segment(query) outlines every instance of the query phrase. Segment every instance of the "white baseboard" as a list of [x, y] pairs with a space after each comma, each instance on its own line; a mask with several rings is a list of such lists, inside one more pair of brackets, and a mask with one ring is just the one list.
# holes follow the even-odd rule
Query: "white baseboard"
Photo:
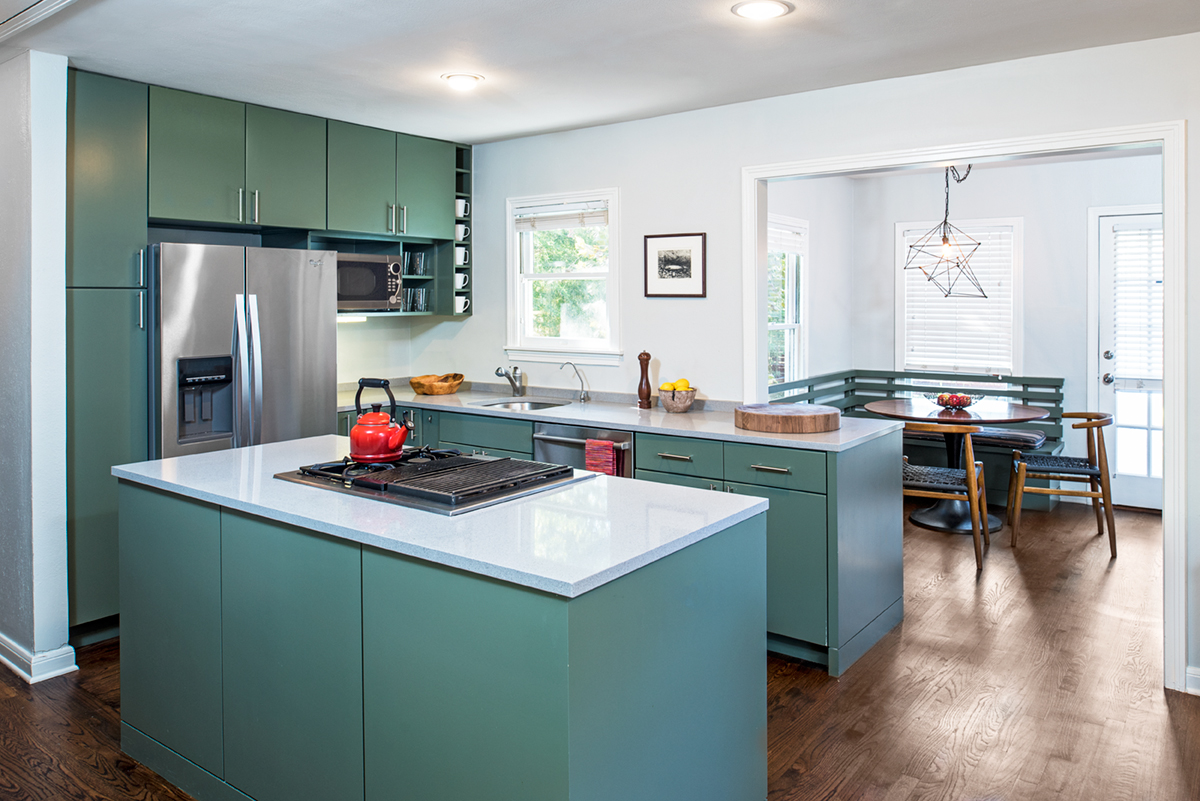
[[0, 662], [7, 666], [28, 683], [32, 684], [72, 672], [78, 669], [75, 663], [75, 650], [68, 644], [52, 651], [33, 653], [14, 642], [0, 632]]
[[1188, 666], [1186, 669], [1186, 680], [1185, 691], [1190, 694], [1195, 695], [1200, 695], [1200, 667]]

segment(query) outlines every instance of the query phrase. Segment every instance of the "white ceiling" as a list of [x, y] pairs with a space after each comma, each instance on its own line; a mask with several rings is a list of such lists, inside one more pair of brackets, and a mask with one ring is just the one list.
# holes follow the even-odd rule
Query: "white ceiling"
[[[1200, 1], [1184, 0], [795, 0], [796, 12], [772, 22], [751, 22], [731, 15], [732, 0], [253, 0], [80, 0], [8, 40], [5, 45], [69, 55], [72, 66], [143, 81], [413, 133], [472, 143], [613, 122], [796, 92], [1200, 30]], [[448, 71], [477, 71], [488, 78], [474, 93], [454, 93], [438, 77]]]

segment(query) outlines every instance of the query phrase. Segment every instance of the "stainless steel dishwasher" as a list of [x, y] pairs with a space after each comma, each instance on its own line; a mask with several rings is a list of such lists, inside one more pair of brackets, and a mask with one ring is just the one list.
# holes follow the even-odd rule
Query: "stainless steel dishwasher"
[[611, 440], [621, 457], [619, 475], [632, 478], [632, 432], [586, 428], [577, 426], [535, 423], [533, 438], [533, 456], [536, 461], [567, 465], [585, 470], [586, 462], [585, 448], [587, 439]]

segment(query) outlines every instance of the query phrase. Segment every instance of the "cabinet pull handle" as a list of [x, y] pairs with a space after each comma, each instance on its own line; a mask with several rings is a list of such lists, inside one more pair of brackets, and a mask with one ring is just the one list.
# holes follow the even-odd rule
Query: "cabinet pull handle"
[[657, 455], [661, 458], [671, 460], [689, 462], [693, 461], [692, 457], [688, 455], [678, 455], [667, 453], [658, 453]]
[[388, 204], [389, 210], [389, 214], [388, 233], [396, 233], [396, 216], [395, 212], [396, 208], [395, 204]]
[[139, 287], [145, 287], [145, 248], [139, 250], [138, 254], [139, 256]]
[[784, 474], [791, 474], [790, 468], [785, 468], [768, 466], [755, 464], [749, 465], [753, 469], [764, 472]]
[[401, 226], [400, 233], [406, 233], [407, 227], [407, 209], [406, 205], [401, 205]]
[[254, 190], [253, 195], [253, 218], [252, 220], [254, 224], [259, 224], [259, 190]]
[[237, 206], [238, 204], [237, 220], [240, 224], [243, 220], [244, 214], [243, 215], [244, 198], [244, 188], [238, 188], [238, 199]]
[[717, 491], [718, 487], [714, 484], [710, 483], [710, 485], [709, 489], [712, 491]]
[[145, 293], [140, 290], [138, 294], [139, 304], [139, 321], [138, 325], [140, 330], [145, 330], [145, 306], [144, 301], [145, 297]]

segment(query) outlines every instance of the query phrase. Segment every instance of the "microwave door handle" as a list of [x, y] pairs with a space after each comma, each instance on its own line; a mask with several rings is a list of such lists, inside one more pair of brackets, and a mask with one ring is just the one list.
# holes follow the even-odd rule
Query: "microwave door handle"
[[234, 387], [235, 395], [234, 418], [234, 447], [243, 447], [251, 443], [249, 430], [250, 420], [249, 408], [250, 400], [250, 371], [245, 296], [238, 293], [235, 298], [233, 342], [234, 358]]
[[253, 412], [251, 434], [252, 440], [251, 444], [257, 445], [262, 444], [263, 378], [262, 337], [262, 331], [259, 321], [259, 311], [256, 293], [248, 296], [249, 301], [250, 333], [252, 367], [251, 371], [253, 388], [252, 407]]

